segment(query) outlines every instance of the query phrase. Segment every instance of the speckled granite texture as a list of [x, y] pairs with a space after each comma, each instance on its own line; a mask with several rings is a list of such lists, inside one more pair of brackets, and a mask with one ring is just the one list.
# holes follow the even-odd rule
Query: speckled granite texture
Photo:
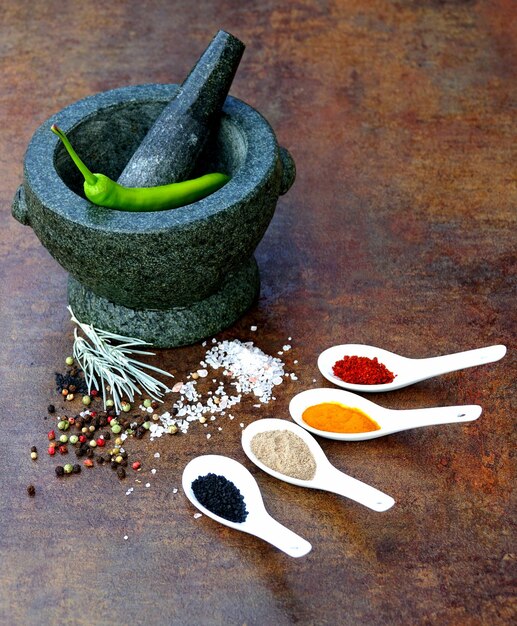
[[245, 47], [243, 43], [227, 32], [219, 31], [209, 45], [177, 92], [175, 96], [163, 110], [127, 164], [118, 180], [120, 184], [131, 187], [151, 187], [186, 180], [194, 169], [198, 159], [206, 142], [218, 120]]
[[[119, 89], [92, 96], [67, 107], [44, 123], [34, 134], [26, 152], [23, 189], [14, 197], [13, 214], [20, 222], [29, 224], [43, 244], [72, 277], [96, 295], [120, 307], [119, 330], [124, 331], [125, 309], [166, 311], [178, 307], [188, 308], [218, 293], [226, 279], [248, 263], [271, 221], [279, 193], [285, 193], [295, 179], [294, 165], [286, 150], [279, 150], [273, 130], [259, 113], [238, 99], [228, 97], [223, 108], [220, 126], [203, 152], [196, 175], [217, 169], [231, 174], [231, 181], [217, 192], [193, 204], [173, 210], [147, 213], [116, 211], [95, 206], [84, 198], [81, 177], [58, 140], [49, 129], [55, 122], [68, 134], [76, 150], [92, 170], [104, 173], [115, 180], [158, 116], [176, 92], [178, 86], [153, 84]], [[235, 302], [229, 307], [236, 312], [233, 320], [225, 313], [221, 319], [221, 328], [231, 324], [250, 305], [248, 294], [239, 308]], [[185, 320], [183, 332], [189, 343], [206, 334], [187, 330]], [[193, 326], [199, 327], [198, 315], [193, 313]], [[182, 345], [178, 332], [178, 340], [168, 345]], [[209, 334], [216, 331], [211, 319]]]
[[70, 276], [68, 288], [68, 300], [77, 317], [88, 322], [99, 328], [142, 339], [157, 347], [164, 347], [188, 345], [214, 334], [233, 323], [257, 299], [260, 289], [260, 278], [257, 264], [253, 256], [240, 267], [227, 275], [218, 291], [205, 299], [186, 307], [176, 307], [165, 310], [136, 310], [115, 304], [89, 290]]

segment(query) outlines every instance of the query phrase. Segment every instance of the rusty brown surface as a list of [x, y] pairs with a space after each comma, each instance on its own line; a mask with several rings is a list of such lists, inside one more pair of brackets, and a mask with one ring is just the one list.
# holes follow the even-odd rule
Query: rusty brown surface
[[[36, 2], [7, 0], [2, 3], [0, 29], [1, 294], [0, 617], [1, 624], [509, 624], [516, 615], [514, 376], [515, 322], [515, 162], [516, 34], [513, 1], [384, 0], [201, 2]], [[71, 349], [72, 331], [66, 312], [66, 276], [29, 229], [10, 218], [10, 201], [22, 177], [23, 152], [35, 128], [53, 113], [85, 95], [128, 84], [181, 81], [218, 28], [228, 29], [248, 45], [231, 93], [261, 110], [294, 156], [299, 171], [295, 187], [283, 198], [257, 255], [263, 280], [261, 300], [240, 322], [217, 338], [253, 339], [268, 354], [275, 354], [291, 336], [293, 349], [283, 358], [300, 379], [282, 384], [274, 403], [255, 410], [250, 400], [235, 408], [235, 421], [211, 424], [212, 439], [196, 424], [186, 436], [133, 443], [133, 455], [141, 457], [151, 488], [117, 480], [109, 469], [99, 467], [65, 481], [53, 477], [54, 461], [45, 454], [47, 403], [58, 400], [53, 388], [53, 375]], [[497, 343], [509, 345], [509, 354], [499, 363], [451, 374], [372, 399], [393, 408], [479, 403], [485, 411], [476, 423], [422, 429], [364, 443], [321, 442], [335, 466], [391, 494], [398, 502], [388, 513], [376, 513], [340, 497], [283, 484], [251, 467], [240, 447], [240, 424], [265, 416], [287, 417], [291, 395], [309, 386], [328, 386], [316, 369], [316, 357], [323, 348], [342, 342], [370, 343], [419, 358]], [[256, 475], [270, 513], [314, 544], [309, 556], [296, 561], [255, 539], [199, 518], [179, 489], [182, 469], [189, 459], [200, 453], [224, 453], [244, 463]], [[201, 345], [160, 352], [156, 362], [182, 379], [205, 354]], [[31, 444], [41, 449], [37, 463], [28, 458]], [[36, 498], [25, 495], [29, 482], [36, 486]]]

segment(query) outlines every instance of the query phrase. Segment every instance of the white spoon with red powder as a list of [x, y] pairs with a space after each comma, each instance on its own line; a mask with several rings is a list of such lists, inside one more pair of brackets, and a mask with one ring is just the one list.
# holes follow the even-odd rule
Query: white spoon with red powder
[[[362, 344], [344, 344], [331, 347], [321, 353], [318, 359], [318, 367], [322, 375], [331, 382], [343, 388], [359, 392], [384, 392], [399, 389], [430, 378], [451, 372], [500, 360], [506, 353], [506, 347], [502, 345], [497, 345], [446, 355], [428, 358], [408, 358], [378, 347]], [[393, 376], [393, 381], [379, 384], [359, 384], [355, 382], [348, 382], [334, 373], [333, 369], [336, 363], [345, 357], [365, 357], [370, 360], [377, 359], [377, 363], [374, 367], [384, 366]], [[359, 377], [362, 372], [361, 364], [356, 358], [355, 363], [355, 372]], [[370, 363], [364, 362], [364, 371]]]

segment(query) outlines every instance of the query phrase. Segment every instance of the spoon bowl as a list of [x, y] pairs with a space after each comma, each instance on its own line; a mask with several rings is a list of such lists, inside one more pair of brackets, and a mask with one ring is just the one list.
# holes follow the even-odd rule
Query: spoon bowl
[[[419, 427], [460, 422], [473, 421], [481, 415], [482, 409], [479, 405], [468, 405], [399, 410], [387, 409], [349, 391], [329, 388], [316, 388], [303, 391], [292, 398], [289, 408], [292, 419], [304, 429], [312, 433], [325, 438], [342, 441], [359, 441], [368, 440]], [[380, 430], [358, 433], [344, 433], [319, 430], [308, 425], [303, 419], [303, 413], [307, 408], [324, 402], [336, 403], [363, 411], [380, 426]]]
[[[204, 455], [192, 459], [185, 467], [182, 478], [182, 487], [189, 501], [205, 515], [222, 524], [234, 529], [254, 535], [270, 543], [290, 556], [299, 557], [306, 555], [312, 548], [311, 544], [272, 518], [265, 508], [260, 490], [256, 481], [249, 471], [240, 463], [228, 457], [217, 455]], [[197, 499], [192, 490], [192, 484], [198, 477], [206, 475], [212, 473], [223, 476], [232, 482], [239, 490], [244, 498], [244, 502], [248, 513], [244, 522], [240, 523], [232, 522], [213, 513], [202, 505]]]
[[[438, 375], [499, 360], [506, 354], [506, 347], [502, 345], [497, 345], [436, 357], [417, 359], [405, 357], [377, 347], [363, 344], [344, 344], [331, 347], [321, 353], [318, 359], [318, 367], [322, 375], [331, 382], [341, 387], [352, 391], [367, 392], [381, 392], [390, 391], [402, 388]], [[390, 383], [378, 384], [356, 384], [346, 382], [333, 374], [333, 365], [345, 356], [356, 356], [367, 357], [371, 359], [377, 357], [378, 361], [386, 366], [395, 376], [394, 380]]]
[[[344, 496], [379, 512], [385, 511], [392, 507], [395, 502], [393, 498], [374, 488], [340, 471], [331, 464], [317, 441], [303, 428], [286, 420], [273, 418], [264, 418], [251, 423], [242, 431], [242, 446], [249, 459], [265, 472], [276, 478], [297, 486], [324, 490]], [[251, 449], [251, 441], [256, 434], [268, 431], [290, 431], [297, 435], [307, 444], [316, 463], [316, 471], [314, 477], [310, 480], [301, 480], [273, 470], [258, 459]]]

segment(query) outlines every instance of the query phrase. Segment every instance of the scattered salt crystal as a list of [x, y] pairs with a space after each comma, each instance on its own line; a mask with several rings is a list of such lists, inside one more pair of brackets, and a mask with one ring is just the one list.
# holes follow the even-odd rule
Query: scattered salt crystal
[[222, 427], [218, 427], [218, 431], [222, 431], [223, 430]]
[[157, 452], [154, 454], [154, 458], [160, 458], [160, 454], [161, 453]]
[[244, 428], [244, 423], [240, 423], [240, 427], [243, 428]]
[[128, 536], [126, 534], [124, 537], [124, 540], [128, 540]]
[[293, 362], [294, 364], [298, 364], [298, 360], [294, 360]]
[[253, 325], [250, 328], [251, 331], [254, 332], [257, 330], [257, 326]]
[[176, 494], [178, 491], [178, 489], [176, 488], [173, 489], [173, 494]]
[[204, 378], [208, 376], [208, 370], [204, 369], [200, 369], [196, 371], [199, 377]]
[[285, 345], [284, 345], [282, 349], [285, 351], [289, 351], [291, 349], [291, 345], [287, 344]]
[[315, 383], [318, 381], [315, 379], [314, 378], [312, 382]]
[[153, 468], [152, 470], [151, 468], [151, 472], [153, 475], [156, 474], [157, 470]]
[[211, 434], [209, 432], [206, 436], [207, 440], [211, 438]]
[[196, 519], [200, 518], [203, 515], [200, 513], [196, 513], [192, 516]]
[[253, 407], [256, 408], [261, 408], [262, 405], [260, 404], [254, 404]]
[[283, 351], [278, 351], [277, 354], [281, 356], [282, 354], [283, 356]]
[[282, 379], [280, 376], [275, 378], [272, 381], [273, 385], [280, 385], [282, 383]]
[[149, 482], [145, 484], [145, 487], [148, 488], [151, 486]]
[[288, 341], [292, 341], [292, 337], [288, 337]]
[[177, 392], [182, 392], [183, 382], [178, 382], [173, 386], [172, 391], [176, 393]]

